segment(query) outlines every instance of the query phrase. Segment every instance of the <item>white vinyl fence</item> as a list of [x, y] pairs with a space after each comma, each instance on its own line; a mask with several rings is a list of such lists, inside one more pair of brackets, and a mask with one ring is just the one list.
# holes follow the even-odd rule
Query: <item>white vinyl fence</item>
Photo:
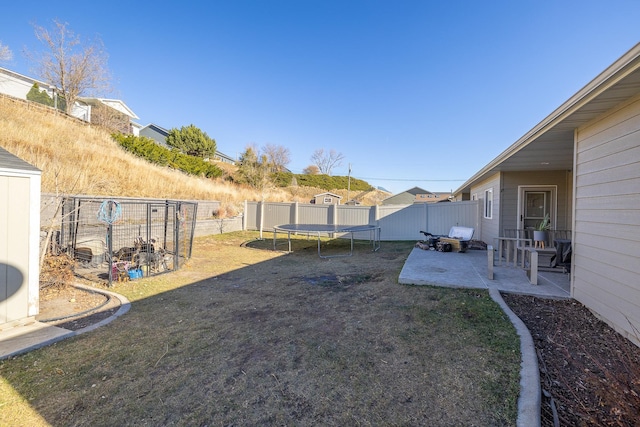
[[481, 236], [480, 201], [464, 201], [427, 204], [362, 206], [332, 205], [320, 205], [301, 203], [245, 202], [243, 229], [248, 230], [272, 231], [275, 226], [286, 224], [326, 224], [349, 225], [378, 225], [381, 229], [381, 240], [421, 240], [425, 237], [419, 231], [426, 231], [439, 235], [447, 235], [452, 226], [462, 226], [475, 228], [474, 236]]

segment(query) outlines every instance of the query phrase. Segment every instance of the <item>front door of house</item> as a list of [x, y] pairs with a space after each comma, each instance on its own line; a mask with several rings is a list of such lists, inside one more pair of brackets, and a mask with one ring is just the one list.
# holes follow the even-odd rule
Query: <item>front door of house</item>
[[518, 219], [519, 229], [528, 229], [535, 228], [544, 218], [548, 214], [550, 218], [550, 227], [555, 229], [556, 197], [556, 190], [555, 186], [521, 186], [519, 193], [519, 200]]

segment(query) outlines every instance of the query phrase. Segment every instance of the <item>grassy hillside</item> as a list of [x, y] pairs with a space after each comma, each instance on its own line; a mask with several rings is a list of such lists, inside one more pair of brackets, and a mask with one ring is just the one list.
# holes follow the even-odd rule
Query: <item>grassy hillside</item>
[[[100, 196], [119, 196], [203, 200], [219, 200], [229, 215], [238, 212], [244, 200], [260, 200], [263, 196], [250, 188], [232, 184], [221, 179], [208, 179], [189, 176], [171, 169], [150, 164], [125, 151], [113, 140], [108, 131], [31, 106], [26, 103], [8, 99], [0, 96], [0, 146], [42, 170], [42, 191], [47, 193], [80, 194]], [[264, 195], [267, 201], [308, 201], [312, 195], [326, 191], [305, 187], [294, 187], [283, 189], [273, 189]], [[352, 191], [349, 198], [357, 197], [366, 204], [372, 204], [389, 195], [373, 191], [366, 194]], [[335, 192], [346, 198], [346, 190]]]

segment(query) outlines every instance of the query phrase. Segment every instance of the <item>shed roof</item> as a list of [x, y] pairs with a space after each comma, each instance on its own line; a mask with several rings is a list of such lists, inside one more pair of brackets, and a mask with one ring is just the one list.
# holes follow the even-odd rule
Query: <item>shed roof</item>
[[6, 170], [15, 171], [27, 172], [40, 174], [41, 171], [37, 168], [29, 163], [23, 160], [4, 149], [5, 148], [0, 147], [0, 171]]

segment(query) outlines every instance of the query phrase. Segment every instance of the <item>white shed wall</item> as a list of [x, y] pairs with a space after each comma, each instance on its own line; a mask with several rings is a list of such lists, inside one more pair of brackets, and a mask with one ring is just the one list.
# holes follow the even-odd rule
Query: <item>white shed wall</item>
[[630, 101], [576, 131], [575, 201], [573, 249], [574, 275], [572, 290], [573, 296], [588, 307], [609, 324], [636, 344], [640, 345], [640, 338], [637, 334], [640, 326], [640, 96]]
[[40, 175], [15, 171], [0, 170], [0, 326], [4, 324], [12, 324], [37, 315], [39, 307], [39, 272], [38, 261], [39, 255]]

